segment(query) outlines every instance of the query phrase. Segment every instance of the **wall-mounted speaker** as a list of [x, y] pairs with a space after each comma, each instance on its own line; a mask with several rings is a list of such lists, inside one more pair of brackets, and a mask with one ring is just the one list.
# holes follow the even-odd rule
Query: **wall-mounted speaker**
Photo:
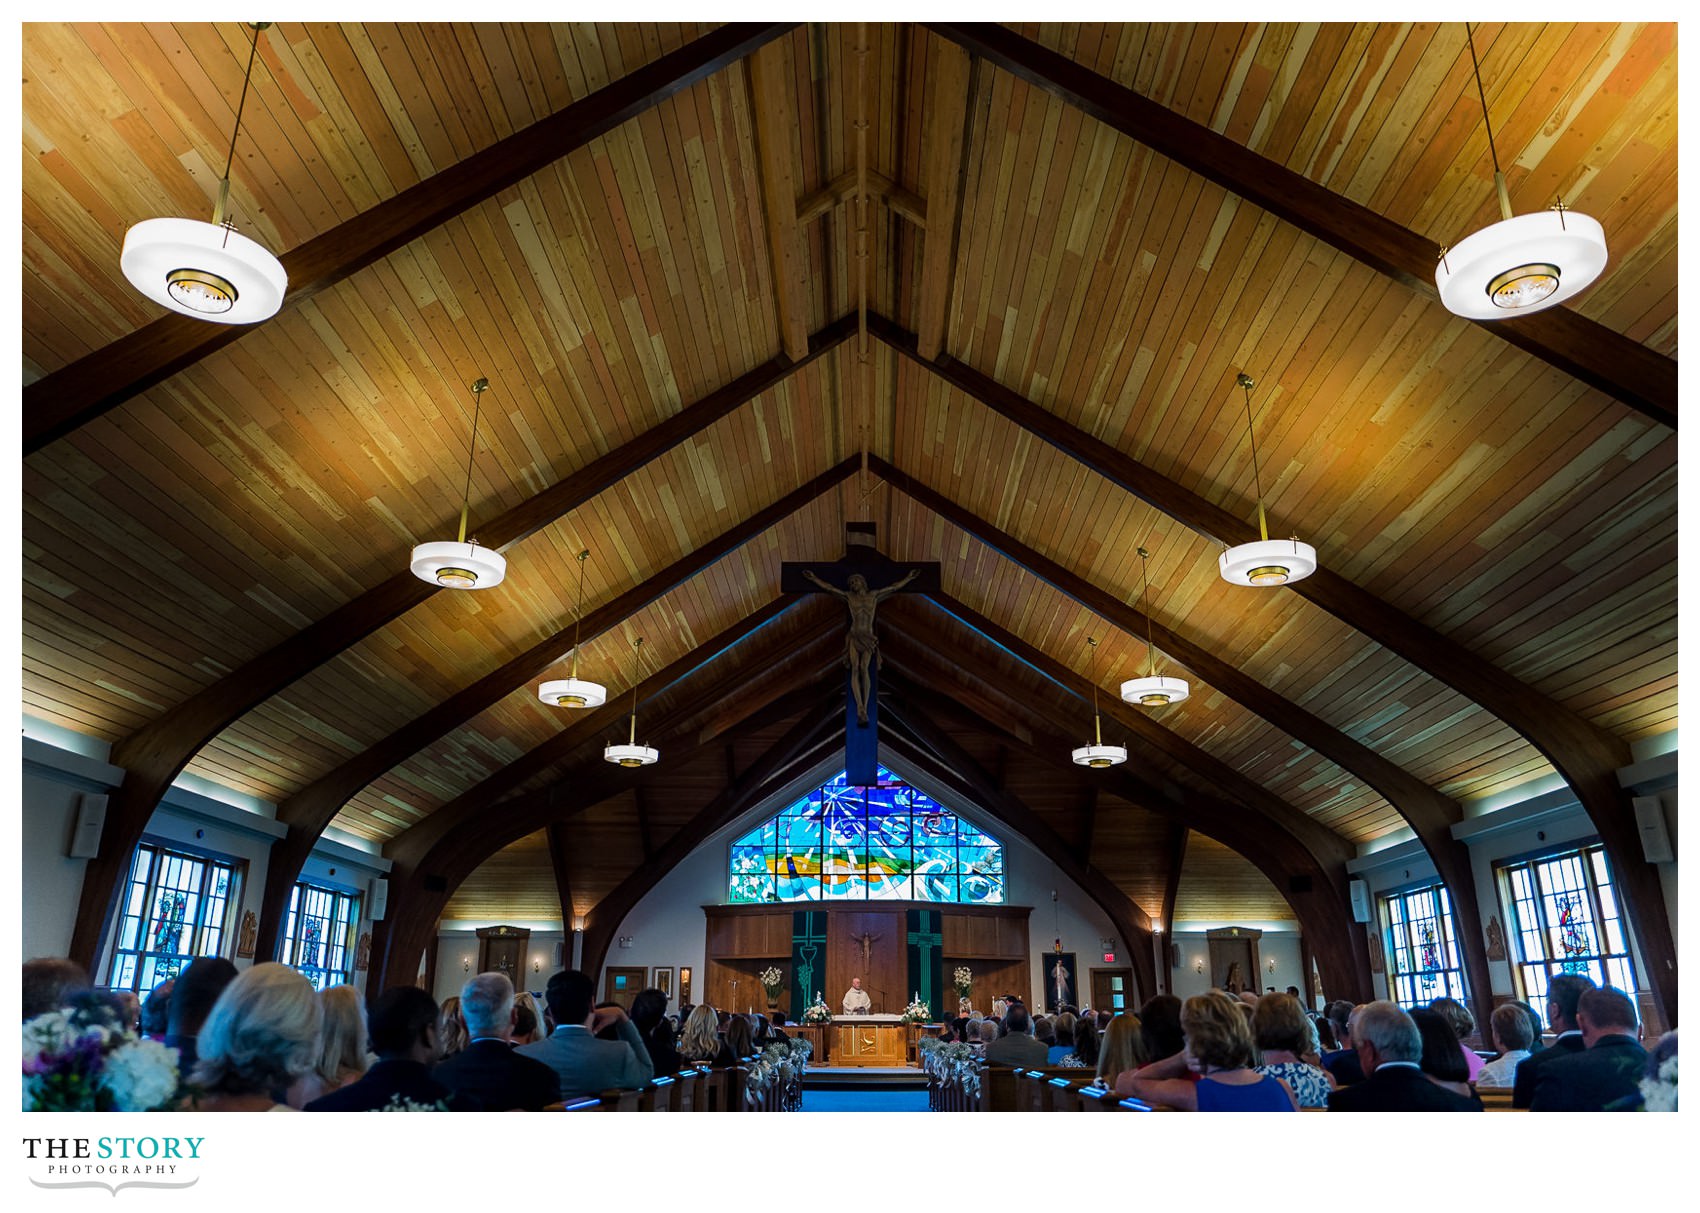
[[1369, 923], [1372, 919], [1372, 905], [1368, 883], [1361, 879], [1353, 879], [1349, 885], [1353, 921], [1360, 923]]
[[67, 853], [70, 858], [93, 858], [98, 855], [109, 799], [106, 794], [84, 793], [79, 798], [77, 814]]
[[557, 971], [568, 967], [569, 961], [567, 955], [567, 944], [564, 940], [556, 942], [554, 952], [554, 966]]
[[1644, 854], [1647, 861], [1655, 863], [1672, 862], [1675, 858], [1662, 805], [1657, 797], [1634, 797], [1633, 804]]
[[1178, 969], [1180, 965], [1180, 956], [1178, 944], [1172, 942], [1167, 946], [1168, 962], [1171, 969]]
[[378, 876], [371, 879], [369, 889], [369, 917], [373, 922], [382, 921], [387, 910], [387, 902], [389, 883], [386, 877]]

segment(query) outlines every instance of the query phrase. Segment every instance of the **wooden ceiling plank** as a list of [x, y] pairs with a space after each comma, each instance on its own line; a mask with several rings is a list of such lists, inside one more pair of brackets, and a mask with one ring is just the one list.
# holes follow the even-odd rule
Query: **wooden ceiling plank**
[[948, 332], [952, 288], [956, 272], [956, 249], [962, 217], [962, 187], [966, 174], [967, 143], [964, 126], [968, 113], [968, 101], [975, 91], [972, 58], [958, 47], [942, 39], [928, 38], [930, 65], [926, 110], [928, 123], [925, 192], [928, 223], [922, 242], [922, 265], [915, 320], [921, 346], [933, 357], [943, 348]]
[[[999, 26], [928, 23], [929, 30], [1087, 113], [1424, 296], [1434, 298], [1435, 243], [1188, 118], [1090, 71], [1058, 54]], [[1479, 324], [1488, 331], [1674, 430], [1677, 416], [1676, 363], [1567, 308], [1554, 308], [1532, 316]]]
[[[509, 187], [786, 32], [786, 25], [728, 25], [619, 79], [602, 90], [358, 214], [280, 257], [291, 283], [285, 306], [296, 305]], [[27, 455], [240, 338], [245, 328], [211, 324], [173, 313], [25, 387], [23, 395], [24, 448]]]
[[809, 290], [798, 213], [797, 161], [793, 151], [793, 135], [798, 125], [789, 65], [789, 38], [766, 44], [751, 55], [747, 63], [755, 137], [779, 331], [786, 354], [797, 359], [807, 343]]

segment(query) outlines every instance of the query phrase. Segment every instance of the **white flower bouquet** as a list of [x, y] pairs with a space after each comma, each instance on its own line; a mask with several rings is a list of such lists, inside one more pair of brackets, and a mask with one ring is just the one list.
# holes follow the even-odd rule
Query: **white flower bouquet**
[[122, 1028], [119, 1010], [110, 1000], [93, 994], [80, 997], [71, 1006], [30, 1019], [22, 1027], [23, 1111], [158, 1111], [174, 1104], [179, 1094], [178, 1050], [131, 1035]]
[[917, 996], [905, 1008], [900, 1017], [902, 1022], [907, 1023], [928, 1022], [931, 1018], [930, 1006]]
[[973, 974], [969, 966], [957, 966], [953, 974], [953, 983], [960, 996], [965, 999], [969, 997], [973, 982]]
[[832, 1012], [825, 1002], [821, 994], [817, 992], [815, 1001], [805, 1009], [802, 1015], [802, 1022], [806, 1024], [822, 1024], [832, 1022]]
[[758, 974], [758, 980], [765, 990], [771, 993], [779, 989], [784, 984], [784, 976], [781, 970], [775, 966], [770, 966]]

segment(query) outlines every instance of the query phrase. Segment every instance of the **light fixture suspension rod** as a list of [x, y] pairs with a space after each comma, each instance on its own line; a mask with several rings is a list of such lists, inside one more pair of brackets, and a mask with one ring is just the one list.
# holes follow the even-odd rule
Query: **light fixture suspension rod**
[[254, 62], [257, 55], [257, 45], [260, 32], [269, 26], [269, 22], [252, 23], [254, 31], [249, 61], [245, 73], [243, 89], [240, 95], [226, 166], [221, 181], [212, 221], [216, 225], [223, 225], [227, 205], [234, 152], [245, 102], [249, 90]]
[[1153, 639], [1151, 605], [1149, 597], [1148, 564], [1149, 551], [1141, 546], [1136, 550], [1142, 561], [1142, 588], [1141, 601], [1147, 621], [1148, 663], [1148, 676], [1155, 677], [1155, 651]]
[[486, 378], [480, 377], [471, 386], [475, 401], [475, 413], [469, 450], [469, 454], [457, 542], [462, 542], [466, 540], [471, 481], [481, 407], [481, 395], [489, 386]]
[[571, 678], [576, 681], [579, 667], [579, 651], [582, 621], [582, 612], [585, 566], [589, 553], [587, 549], [582, 551], [576, 556], [580, 569], [575, 622], [575, 630]]
[[632, 688], [632, 703], [630, 719], [629, 745], [635, 746], [635, 722], [637, 699], [638, 678], [640, 671], [642, 637], [638, 637], [635, 642]]
[[1098, 700], [1098, 686], [1096, 679], [1095, 667], [1097, 642], [1095, 638], [1088, 636], [1088, 643], [1091, 650], [1091, 674], [1093, 686], [1093, 699], [1095, 734], [1095, 744], [1102, 746], [1101, 719]]
[[1261, 540], [1268, 541], [1268, 531], [1262, 493], [1250, 394], [1256, 382], [1242, 371], [1237, 377], [1236, 382], [1244, 390], [1248, 424], [1248, 431], [1258, 507], [1258, 516]]
[[1510, 220], [1513, 216], [1507, 186], [1499, 164], [1487, 103], [1479, 69], [1479, 64], [1473, 43], [1473, 34], [1471, 26], [1465, 22], [1467, 43], [1472, 62], [1473, 72], [1484, 115], [1484, 123], [1490, 148], [1490, 156], [1493, 162], [1496, 191], [1503, 220]]

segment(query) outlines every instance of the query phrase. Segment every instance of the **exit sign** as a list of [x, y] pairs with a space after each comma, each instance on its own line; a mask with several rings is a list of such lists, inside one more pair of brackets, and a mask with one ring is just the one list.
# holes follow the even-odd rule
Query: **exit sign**
[[1116, 959], [1115, 952], [1105, 952], [1103, 955], [1104, 962], [1109, 963], [1114, 963]]

